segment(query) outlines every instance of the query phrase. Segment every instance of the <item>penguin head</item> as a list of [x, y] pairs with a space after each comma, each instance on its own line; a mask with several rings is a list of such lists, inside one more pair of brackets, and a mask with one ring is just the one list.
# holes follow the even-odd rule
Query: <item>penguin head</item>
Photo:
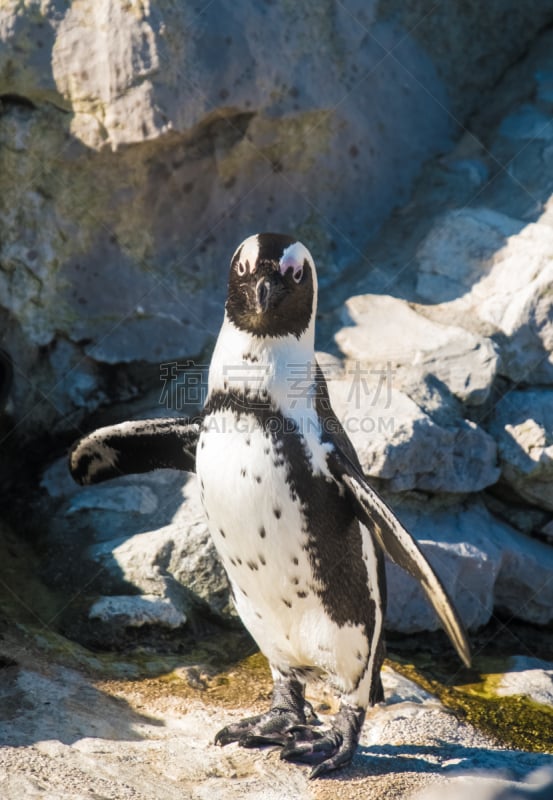
[[258, 337], [279, 337], [292, 335], [299, 339], [314, 319], [316, 309], [317, 281], [314, 261], [306, 247], [295, 239], [286, 235], [263, 233], [248, 237], [236, 250], [231, 261], [226, 309], [227, 315], [233, 324], [239, 329]]

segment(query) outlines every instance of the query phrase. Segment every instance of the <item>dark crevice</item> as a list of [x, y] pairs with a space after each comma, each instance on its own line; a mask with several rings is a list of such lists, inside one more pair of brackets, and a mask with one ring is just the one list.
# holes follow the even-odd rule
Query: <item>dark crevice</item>
[[5, 93], [0, 95], [0, 104], [8, 106], [16, 106], [21, 108], [25, 108], [33, 110], [36, 110], [37, 106], [27, 97], [14, 93]]
[[5, 350], [0, 349], [0, 413], [2, 412], [8, 397], [13, 381], [13, 366], [11, 358]]

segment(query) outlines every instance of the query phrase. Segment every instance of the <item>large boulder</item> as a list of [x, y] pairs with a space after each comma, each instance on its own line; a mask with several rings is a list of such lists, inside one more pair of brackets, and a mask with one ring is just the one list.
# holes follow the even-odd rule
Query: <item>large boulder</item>
[[360, 362], [347, 362], [344, 374], [329, 382], [330, 398], [337, 415], [355, 446], [365, 471], [369, 476], [380, 479], [389, 491], [396, 492], [417, 489], [432, 492], [475, 492], [495, 483], [499, 476], [495, 443], [491, 436], [475, 423], [463, 417], [461, 409], [428, 380], [417, 385], [412, 392], [416, 399], [397, 386], [391, 365], [370, 366]]
[[[480, 500], [473, 500], [447, 505], [404, 500], [392, 503], [398, 516], [415, 537], [447, 589], [466, 624], [472, 628], [480, 627], [489, 621], [494, 608], [508, 612], [513, 617], [537, 624], [547, 624], [553, 620], [553, 548], [522, 534], [492, 516]], [[387, 563], [389, 589], [387, 625], [391, 629], [407, 633], [419, 630], [435, 630], [440, 624], [424, 596], [421, 587], [394, 564]]]
[[[0, 313], [4, 345], [16, 362], [13, 411], [20, 435], [31, 430], [63, 433], [107, 400], [126, 400], [156, 378], [146, 365], [200, 356], [209, 347], [219, 326], [229, 255], [245, 234], [270, 227], [296, 232], [306, 240], [320, 261], [323, 286], [340, 278], [359, 246], [407, 196], [423, 161], [448, 147], [453, 131], [452, 112], [462, 119], [553, 14], [553, 2], [489, 2], [484, 10], [457, 0], [445, 0], [438, 15], [422, 0], [398, 4], [308, 4], [299, 8], [268, 3], [254, 6], [208, 4], [201, 12], [175, 0], [130, 5], [110, 0], [8, 2], [0, 10]], [[76, 376], [80, 388], [71, 394], [64, 389]]]
[[553, 230], [548, 224], [538, 223], [526, 224], [486, 208], [451, 210], [437, 221], [417, 251], [419, 266], [417, 290], [421, 298], [443, 306], [432, 313], [458, 320], [466, 329], [486, 333], [496, 341], [500, 353], [499, 372], [517, 383], [553, 383], [553, 297], [550, 289], [553, 284]]

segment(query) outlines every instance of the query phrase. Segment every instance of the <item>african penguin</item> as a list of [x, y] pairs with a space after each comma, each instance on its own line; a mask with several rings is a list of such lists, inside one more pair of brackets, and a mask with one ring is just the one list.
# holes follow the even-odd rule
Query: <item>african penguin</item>
[[[347, 765], [356, 750], [367, 707], [384, 698], [379, 674], [384, 656], [382, 632], [386, 601], [384, 552], [420, 582], [465, 665], [471, 662], [464, 628], [443, 587], [410, 535], [366, 480], [353, 446], [330, 406], [327, 385], [313, 353], [318, 277], [308, 248], [289, 236], [262, 233], [246, 239], [232, 256], [224, 321], [212, 356], [206, 405], [196, 419], [128, 422], [98, 430], [79, 442], [70, 455], [71, 474], [81, 483], [92, 483], [122, 474], [169, 466], [197, 472], [201, 490], [201, 499], [213, 539], [228, 575], [240, 617], [269, 661], [274, 681], [272, 704], [267, 712], [224, 727], [215, 738], [220, 745], [236, 742], [245, 747], [279, 744], [282, 758], [315, 764], [311, 778]], [[308, 717], [304, 691], [307, 680], [326, 679], [340, 697], [340, 708], [330, 727], [320, 728]], [[303, 380], [303, 391], [291, 391], [299, 373]]]

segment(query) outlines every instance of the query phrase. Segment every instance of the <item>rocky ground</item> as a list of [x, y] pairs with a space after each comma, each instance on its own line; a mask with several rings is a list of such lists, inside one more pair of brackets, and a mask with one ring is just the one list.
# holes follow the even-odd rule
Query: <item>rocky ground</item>
[[[267, 798], [277, 800], [352, 798], [389, 799], [413, 797], [418, 790], [439, 783], [441, 798], [462, 797], [462, 791], [480, 791], [482, 797], [550, 798], [553, 787], [553, 761], [550, 755], [504, 747], [496, 738], [463, 721], [434, 696], [387, 665], [383, 674], [387, 702], [369, 712], [358, 751], [350, 768], [332, 778], [308, 782], [308, 768], [280, 761], [277, 749], [247, 750], [231, 745], [224, 749], [213, 746], [213, 737], [222, 724], [263, 709], [270, 695], [270, 674], [261, 655], [252, 656], [221, 671], [207, 666], [183, 667], [180, 660], [146, 653], [139, 658], [95, 656], [50, 634], [47, 640], [27, 633], [5, 633], [0, 641], [1, 667], [0, 791], [6, 800], [43, 800], [99, 798], [143, 800], [195, 798]], [[532, 693], [537, 702], [553, 702], [553, 665], [529, 663], [524, 657], [513, 667], [520, 681], [502, 680], [503, 692]], [[312, 700], [328, 709], [327, 698], [314, 694]], [[204, 658], [209, 658], [209, 643], [205, 644]]]
[[[240, 630], [221, 627], [168, 642], [143, 634], [133, 647], [116, 643], [104, 650], [84, 648], [59, 632], [64, 600], [38, 580], [34, 553], [15, 535], [5, 530], [0, 605], [6, 618], [0, 630], [0, 793], [7, 800], [83, 800], [90, 798], [153, 800], [171, 798], [332, 798], [412, 798], [436, 784], [445, 800], [469, 791], [482, 799], [549, 798], [553, 787], [553, 637], [550, 631], [520, 623], [495, 622], [472, 636], [474, 662], [472, 670], [461, 669], [442, 635], [394, 636], [389, 639], [389, 658], [383, 672], [386, 701], [369, 712], [352, 766], [335, 776], [310, 783], [307, 768], [280, 761], [277, 749], [245, 750], [232, 745], [224, 749], [213, 746], [214, 735], [224, 724], [262, 710], [270, 699], [271, 681], [266, 662]], [[335, 709], [335, 699], [316, 688], [309, 695], [322, 721]]]

